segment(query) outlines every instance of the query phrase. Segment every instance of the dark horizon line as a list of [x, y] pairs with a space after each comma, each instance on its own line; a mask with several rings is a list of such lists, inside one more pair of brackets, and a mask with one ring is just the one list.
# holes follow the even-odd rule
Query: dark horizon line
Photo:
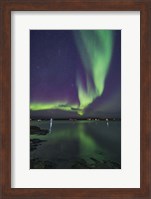
[[105, 119], [112, 120], [121, 120], [121, 118], [117, 118], [113, 117], [113, 118], [108, 117], [102, 118], [93, 117], [92, 119], [92, 117], [84, 118], [55, 118], [52, 117], [48, 118], [29, 118], [32, 120], [50, 120], [52, 118], [54, 120], [72, 120], [70, 121], [77, 120], [107, 120]]

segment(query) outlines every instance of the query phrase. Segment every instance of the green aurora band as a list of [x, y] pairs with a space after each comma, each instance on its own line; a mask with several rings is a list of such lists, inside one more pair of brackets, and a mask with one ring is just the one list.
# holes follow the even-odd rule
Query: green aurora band
[[79, 104], [72, 104], [66, 100], [54, 102], [46, 103], [43, 102], [41, 103], [38, 102], [32, 103], [31, 102], [30, 109], [34, 111], [37, 110], [42, 110], [57, 109], [67, 111], [77, 112], [79, 115], [83, 115], [85, 110], [97, 97], [101, 96], [104, 90], [105, 81], [106, 79], [109, 68], [113, 50], [114, 35], [112, 30], [82, 30], [78, 31], [74, 31], [74, 35], [76, 44], [82, 60], [84, 68], [83, 68], [85, 75], [85, 80], [86, 86], [83, 85], [82, 77], [81, 76], [79, 72], [77, 72], [77, 74], [76, 83], [78, 92]]

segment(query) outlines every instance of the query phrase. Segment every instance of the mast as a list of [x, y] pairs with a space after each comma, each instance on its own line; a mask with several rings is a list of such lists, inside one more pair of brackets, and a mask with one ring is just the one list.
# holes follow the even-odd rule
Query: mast
[[50, 120], [49, 131], [51, 134], [52, 124], [52, 118]]

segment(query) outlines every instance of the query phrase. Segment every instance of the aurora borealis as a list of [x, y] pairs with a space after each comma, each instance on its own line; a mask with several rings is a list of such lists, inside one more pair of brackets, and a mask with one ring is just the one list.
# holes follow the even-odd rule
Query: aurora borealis
[[37, 117], [41, 118], [46, 117], [60, 118], [79, 117], [120, 117], [121, 111], [121, 30], [31, 30], [30, 33], [30, 103], [31, 117]]

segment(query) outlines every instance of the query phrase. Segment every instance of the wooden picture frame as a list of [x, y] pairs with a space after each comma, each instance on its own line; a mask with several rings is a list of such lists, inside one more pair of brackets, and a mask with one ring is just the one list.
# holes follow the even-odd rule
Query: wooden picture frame
[[[28, 1], [20, 0], [1, 0], [0, 5], [0, 63], [1, 67], [0, 78], [1, 83], [0, 86], [1, 106], [0, 129], [1, 137], [0, 156], [1, 168], [0, 172], [1, 194], [1, 198], [3, 199], [41, 198], [50, 198], [54, 199], [61, 198], [104, 198], [121, 198], [126, 199], [151, 198], [151, 142], [150, 144], [151, 138], [150, 134], [151, 132], [151, 111], [150, 105], [151, 97], [149, 87], [151, 84], [151, 60], [150, 56], [151, 50], [151, 0], [127, 0], [129, 1], [119, 0], [115, 1], [109, 0], [103, 1], [105, 0], [72, 0], [55, 0], [32, 0]], [[141, 169], [141, 181], [140, 188], [127, 188], [89, 189], [85, 188], [77, 189], [72, 188], [68, 189], [58, 188], [57, 189], [53, 188], [36, 189], [32, 188], [28, 189], [23, 188], [19, 189], [18, 188], [12, 189], [11, 186], [11, 11], [140, 11], [141, 35], [140, 34], [141, 42], [140, 40], [141, 48], [141, 83], [140, 88], [141, 94], [140, 98], [141, 102], [141, 116], [140, 120], [141, 126], [140, 138], [141, 150], [141, 159], [140, 163]]]

